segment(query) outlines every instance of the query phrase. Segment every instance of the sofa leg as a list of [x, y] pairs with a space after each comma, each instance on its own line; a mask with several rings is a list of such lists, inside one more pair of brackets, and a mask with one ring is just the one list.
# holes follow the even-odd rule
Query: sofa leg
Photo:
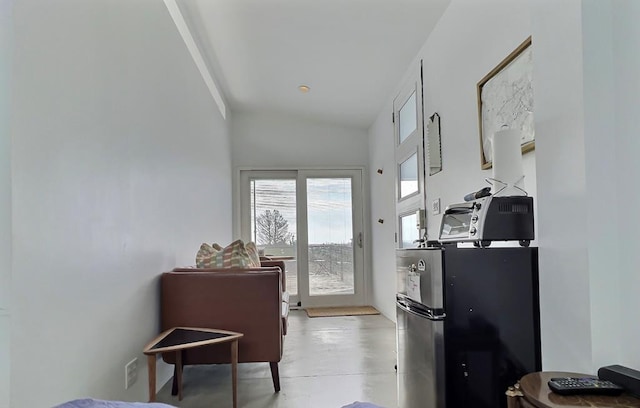
[[269, 362], [270, 366], [273, 383], [275, 392], [279, 392], [280, 390], [280, 383], [279, 378], [278, 363], [276, 362]]

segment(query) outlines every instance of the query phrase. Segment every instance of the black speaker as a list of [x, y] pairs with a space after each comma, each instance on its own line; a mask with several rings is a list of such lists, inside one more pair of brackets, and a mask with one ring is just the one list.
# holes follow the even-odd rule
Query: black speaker
[[640, 397], [640, 371], [635, 370], [619, 365], [604, 366], [598, 370], [598, 377], [603, 380], [608, 380], [620, 386], [624, 387], [626, 391], [636, 396]]

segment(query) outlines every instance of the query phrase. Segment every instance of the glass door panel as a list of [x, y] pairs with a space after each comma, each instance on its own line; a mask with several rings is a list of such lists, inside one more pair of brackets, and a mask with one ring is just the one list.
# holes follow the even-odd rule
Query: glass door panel
[[419, 231], [417, 227], [418, 221], [418, 216], [416, 212], [406, 215], [400, 216], [400, 235], [401, 239], [399, 245], [400, 248], [409, 248], [416, 247], [416, 243], [415, 241], [419, 239]]
[[360, 305], [364, 300], [363, 195], [361, 169], [326, 169], [322, 170], [240, 170], [240, 231], [243, 239], [255, 241], [262, 255], [276, 258], [285, 261], [287, 290], [290, 295], [290, 304], [306, 307]]
[[418, 179], [419, 181], [418, 172], [418, 156], [417, 151], [406, 160], [400, 164], [400, 197], [401, 199], [419, 191]]
[[417, 128], [417, 123], [418, 117], [417, 117], [416, 94], [414, 90], [399, 111], [399, 143], [404, 142]]
[[296, 231], [297, 227], [296, 188], [296, 179], [260, 178], [249, 178], [249, 186], [251, 239], [255, 242], [261, 255], [272, 258], [280, 259], [285, 262], [286, 278], [286, 288], [290, 295], [295, 297], [298, 293], [297, 248]]
[[309, 178], [307, 182], [308, 259], [309, 289], [309, 296], [355, 294], [354, 277], [354, 251], [352, 201], [352, 178]]

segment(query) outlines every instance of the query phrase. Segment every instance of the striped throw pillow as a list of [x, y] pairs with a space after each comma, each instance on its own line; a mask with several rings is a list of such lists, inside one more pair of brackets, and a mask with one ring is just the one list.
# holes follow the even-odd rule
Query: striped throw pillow
[[223, 248], [216, 244], [211, 245], [203, 243], [196, 257], [196, 264], [198, 268], [241, 268], [260, 267], [259, 256], [256, 262], [256, 258], [248, 252], [255, 252], [257, 256], [257, 250], [254, 243], [253, 248], [249, 245], [250, 249], [248, 251], [246, 246], [242, 240], [237, 240]]
[[250, 259], [252, 268], [253, 267], [260, 267], [261, 265], [259, 253], [255, 243], [250, 241], [251, 242], [246, 243], [245, 245], [245, 249], [246, 249]]

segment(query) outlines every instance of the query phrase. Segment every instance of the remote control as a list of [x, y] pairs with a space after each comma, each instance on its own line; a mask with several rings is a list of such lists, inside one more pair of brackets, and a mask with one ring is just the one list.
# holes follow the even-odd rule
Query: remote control
[[548, 383], [549, 388], [554, 392], [562, 395], [585, 394], [618, 395], [624, 391], [623, 387], [619, 386], [608, 380], [602, 380], [595, 378], [565, 377], [561, 378], [552, 378]]

